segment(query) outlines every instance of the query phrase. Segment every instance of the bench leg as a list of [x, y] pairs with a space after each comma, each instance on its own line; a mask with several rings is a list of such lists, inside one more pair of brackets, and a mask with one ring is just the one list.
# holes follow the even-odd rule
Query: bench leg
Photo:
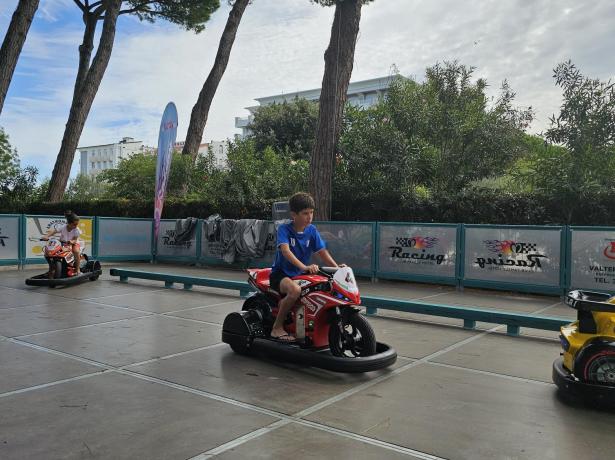
[[126, 276], [120, 276], [120, 282], [126, 283], [128, 281], [128, 277]]
[[192, 284], [184, 283], [184, 290], [192, 290], [193, 286]]
[[464, 323], [463, 327], [464, 329], [473, 330], [476, 328], [476, 320], [464, 319]]
[[507, 335], [512, 336], [519, 336], [520, 328], [519, 326], [513, 325], [507, 325]]
[[375, 307], [366, 307], [366, 314], [369, 315], [376, 315], [377, 313], [377, 308]]
[[173, 287], [174, 283], [170, 281], [165, 281], [165, 288], [171, 288]]

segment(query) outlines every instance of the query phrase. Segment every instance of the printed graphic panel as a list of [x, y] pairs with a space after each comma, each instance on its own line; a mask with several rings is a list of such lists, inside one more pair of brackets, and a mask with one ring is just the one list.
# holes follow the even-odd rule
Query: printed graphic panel
[[157, 253], [159, 256], [174, 257], [189, 257], [196, 258], [197, 254], [196, 235], [196, 230], [190, 240], [179, 242], [175, 240], [175, 232], [176, 220], [165, 220], [160, 222], [160, 233], [158, 238]]
[[490, 281], [555, 286], [559, 286], [560, 276], [560, 256], [561, 232], [559, 228], [542, 230], [536, 229], [479, 228], [467, 227], [465, 231], [465, 242], [464, 279], [486, 280]]
[[592, 231], [571, 229], [571, 287], [589, 289], [598, 291], [602, 290], [615, 291], [615, 228], [611, 231]]
[[[56, 217], [46, 217], [26, 216], [26, 258], [31, 259], [39, 258], [44, 260], [43, 252], [44, 242], [39, 239], [49, 231], [54, 228], [58, 236], [61, 229], [66, 223], [66, 219], [60, 216]], [[93, 219], [81, 217], [79, 223], [78, 227], [81, 231], [80, 239], [84, 242], [81, 247], [81, 251], [88, 255], [92, 254]]]
[[379, 273], [384, 272], [413, 275], [419, 275], [455, 278], [456, 253], [456, 241], [457, 227], [446, 227], [411, 225], [388, 225], [384, 224], [379, 226]]

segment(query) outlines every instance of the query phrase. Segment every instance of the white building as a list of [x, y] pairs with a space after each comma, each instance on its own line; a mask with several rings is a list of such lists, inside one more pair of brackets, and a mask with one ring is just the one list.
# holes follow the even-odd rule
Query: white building
[[[202, 143], [199, 145], [198, 154], [203, 155], [207, 154], [210, 149], [213, 153], [215, 158], [215, 163], [217, 167], [222, 169], [226, 167], [226, 163], [228, 150], [228, 141], [216, 141], [212, 140], [208, 143]], [[174, 150], [182, 152], [185, 142], [186, 141], [179, 141], [174, 144]]]
[[[385, 96], [391, 83], [398, 76], [394, 75], [350, 83], [347, 92], [347, 102], [356, 106], [360, 106], [365, 108], [376, 104], [380, 98]], [[259, 104], [258, 106], [245, 107], [251, 114], [247, 117], [235, 117], [235, 127], [242, 130], [241, 138], [246, 136], [251, 133], [247, 126], [252, 122], [255, 111], [260, 107], [275, 103], [280, 104], [284, 102], [289, 102], [297, 98], [302, 98], [313, 101], [318, 101], [320, 97], [321, 88], [308, 90], [291, 93], [274, 95], [255, 99]]]
[[228, 141], [214, 141], [212, 140], [209, 144], [209, 148], [213, 153], [215, 160], [216, 166], [221, 169], [225, 169], [227, 166], [228, 144]]
[[80, 154], [80, 174], [94, 176], [98, 174], [103, 170], [116, 168], [121, 160], [130, 156], [136, 153], [143, 153], [145, 150], [142, 141], [135, 141], [133, 138], [125, 137], [117, 143], [82, 147], [78, 147]]

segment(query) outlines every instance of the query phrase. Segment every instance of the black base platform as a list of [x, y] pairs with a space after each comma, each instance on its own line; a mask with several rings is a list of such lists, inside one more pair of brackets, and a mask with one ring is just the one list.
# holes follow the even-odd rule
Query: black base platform
[[102, 274], [102, 270], [100, 269], [89, 272], [82, 273], [78, 275], [66, 278], [49, 279], [47, 273], [39, 275], [26, 279], [25, 284], [32, 286], [44, 286], [51, 287], [71, 285], [79, 283], [89, 279], [89, 280], [94, 281]]
[[602, 405], [611, 408], [615, 407], [615, 386], [584, 383], [574, 378], [563, 365], [563, 359], [560, 357], [553, 362], [552, 377], [559, 390], [563, 395], [584, 401], [596, 405]]
[[[247, 350], [243, 350], [243, 354], [260, 355], [272, 359], [325, 369], [331, 371], [345, 373], [363, 373], [378, 370], [389, 366], [395, 363], [397, 358], [397, 351], [386, 344], [377, 342], [376, 354], [366, 357], [341, 357], [333, 356], [328, 349], [320, 351], [308, 348], [302, 348], [299, 344], [284, 343], [261, 337], [255, 337]], [[231, 344], [245, 341], [245, 337], [235, 337], [227, 332], [223, 332], [223, 342]]]

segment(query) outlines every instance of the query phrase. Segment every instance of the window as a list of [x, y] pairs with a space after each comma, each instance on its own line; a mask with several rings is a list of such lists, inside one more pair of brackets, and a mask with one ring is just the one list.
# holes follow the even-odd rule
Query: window
[[91, 162], [91, 168], [94, 169], [95, 167], [95, 162]]

